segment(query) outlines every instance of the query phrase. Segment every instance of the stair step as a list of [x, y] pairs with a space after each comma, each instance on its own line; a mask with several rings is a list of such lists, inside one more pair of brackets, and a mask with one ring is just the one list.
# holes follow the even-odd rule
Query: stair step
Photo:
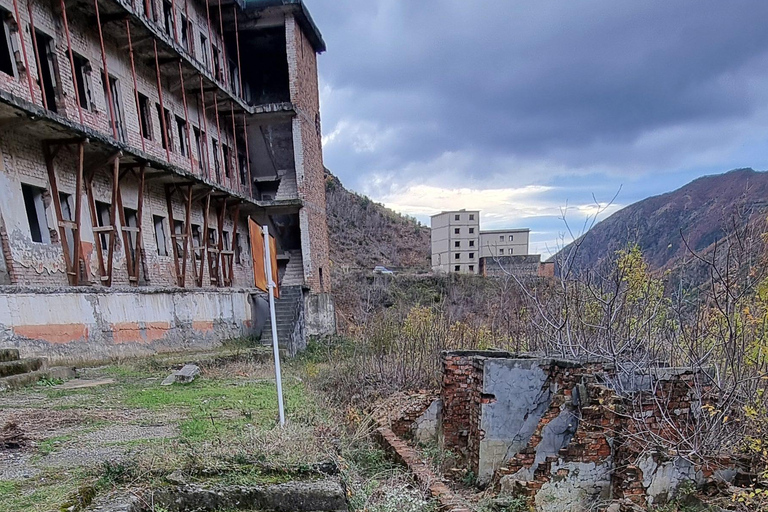
[[13, 375], [0, 378], [0, 390], [11, 390], [18, 389], [25, 386], [34, 384], [43, 379], [59, 379], [66, 380], [75, 378], [76, 374], [75, 369], [71, 367], [51, 367], [51, 368]]
[[18, 361], [20, 357], [18, 349], [12, 349], [0, 349], [0, 362]]
[[7, 377], [20, 374], [34, 372], [41, 369], [43, 365], [43, 358], [27, 358], [13, 361], [9, 361], [0, 363], [0, 377]]

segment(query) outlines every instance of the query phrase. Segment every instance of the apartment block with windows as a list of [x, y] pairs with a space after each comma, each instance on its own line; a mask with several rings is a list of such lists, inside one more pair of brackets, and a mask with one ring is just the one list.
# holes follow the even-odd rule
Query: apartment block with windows
[[[26, 354], [92, 358], [130, 352], [127, 346], [161, 349], [197, 342], [204, 345], [258, 331], [265, 318], [259, 295], [254, 290], [248, 218], [267, 226], [276, 239], [281, 287], [295, 288], [287, 337], [294, 348], [309, 334], [333, 331], [322, 153], [316, 56], [325, 50], [323, 38], [301, 0], [105, 0], [53, 3], [36, 0], [0, 0], [0, 243], [0, 325], [4, 334], [0, 344], [19, 347]], [[57, 311], [57, 315], [30, 315], [27, 311]]]
[[477, 274], [481, 272], [480, 259], [500, 255], [527, 255], [529, 244], [529, 229], [480, 231], [480, 211], [460, 210], [440, 213], [431, 217], [431, 234], [432, 268], [434, 272]]

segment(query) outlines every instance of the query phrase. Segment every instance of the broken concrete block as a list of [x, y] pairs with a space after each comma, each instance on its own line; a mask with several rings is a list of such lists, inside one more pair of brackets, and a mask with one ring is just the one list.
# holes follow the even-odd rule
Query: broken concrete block
[[192, 382], [200, 372], [199, 366], [189, 364], [184, 366], [181, 370], [176, 371], [164, 379], [161, 385], [166, 386], [176, 383], [180, 383], [184, 384]]

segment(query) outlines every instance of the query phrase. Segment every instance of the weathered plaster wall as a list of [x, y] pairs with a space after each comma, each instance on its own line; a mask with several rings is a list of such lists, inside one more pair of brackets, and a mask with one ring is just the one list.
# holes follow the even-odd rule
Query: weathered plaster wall
[[328, 293], [320, 293], [318, 294], [306, 294], [305, 302], [306, 332], [308, 336], [322, 336], [331, 335], [336, 332], [336, 321], [333, 297]]
[[164, 290], [127, 290], [79, 289], [56, 291], [41, 289], [7, 289], [0, 296], [0, 346], [19, 349], [23, 357], [43, 356], [57, 362], [79, 362], [103, 360], [108, 358], [213, 347], [224, 340], [251, 334], [253, 311], [250, 290], [194, 291], [168, 289]]

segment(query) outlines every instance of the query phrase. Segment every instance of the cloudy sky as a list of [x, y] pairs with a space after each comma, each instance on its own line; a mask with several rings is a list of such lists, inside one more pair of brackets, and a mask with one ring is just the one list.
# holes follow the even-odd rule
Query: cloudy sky
[[328, 51], [319, 58], [325, 163], [346, 186], [428, 224], [429, 215], [445, 209], [482, 209], [482, 228], [531, 227], [533, 252], [549, 253], [565, 229], [561, 212], [567, 206], [567, 219], [577, 232], [599, 203], [616, 202], [603, 215], [643, 198], [672, 190], [697, 177], [741, 167], [768, 169], [768, 1], [762, 0], [578, 0], [305, 0], [327, 43]]

